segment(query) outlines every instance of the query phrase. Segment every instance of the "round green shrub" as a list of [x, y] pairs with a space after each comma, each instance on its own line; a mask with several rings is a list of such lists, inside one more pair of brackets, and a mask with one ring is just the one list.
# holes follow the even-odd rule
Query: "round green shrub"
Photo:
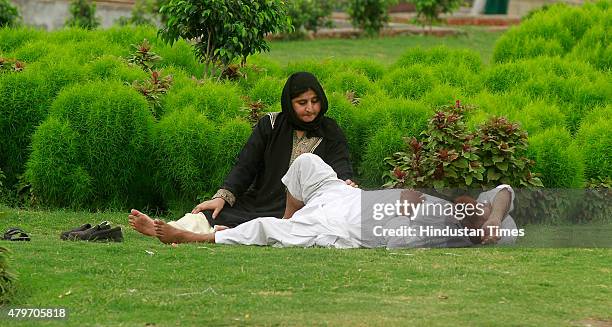
[[10, 187], [16, 184], [18, 176], [22, 174], [29, 152], [30, 140], [36, 126], [40, 124], [46, 117], [51, 103], [59, 90], [67, 85], [83, 81], [85, 75], [82, 67], [63, 61], [48, 63], [39, 62], [28, 66], [23, 72], [16, 74], [0, 74], [0, 129], [2, 133], [2, 142], [0, 142], [0, 167], [6, 174], [6, 184]]
[[583, 154], [585, 165], [585, 176], [587, 180], [600, 177], [604, 178], [608, 177], [612, 177], [612, 123], [608, 116], [591, 123], [586, 123], [582, 124], [576, 138], [576, 144]]
[[328, 90], [339, 92], [341, 93], [354, 92], [356, 97], [362, 97], [368, 93], [372, 90], [374, 86], [366, 76], [352, 71], [344, 71], [336, 74], [327, 81], [326, 86]]
[[349, 151], [351, 154], [351, 158], [353, 165], [358, 161], [361, 155], [363, 141], [361, 138], [362, 135], [360, 126], [356, 117], [358, 109], [349, 101], [345, 95], [336, 92], [328, 93], [327, 94], [329, 104], [329, 108], [326, 116], [334, 119], [342, 130], [347, 140], [349, 147]]
[[27, 163], [26, 178], [31, 184], [36, 195], [42, 204], [57, 207], [70, 207], [77, 208], [85, 206], [93, 193], [92, 184], [92, 179], [85, 169], [78, 165], [79, 147], [79, 136], [67, 123], [51, 117], [38, 127], [32, 138], [32, 153]]
[[31, 41], [24, 44], [9, 55], [19, 60], [28, 63], [32, 63], [37, 61], [45, 57], [50, 54], [60, 51], [62, 48], [55, 44], [51, 44], [44, 40], [35, 39]]
[[91, 79], [100, 78], [98, 79], [117, 80], [132, 84], [134, 80], [143, 80], [149, 77], [147, 75], [143, 70], [138, 67], [128, 65], [123, 59], [112, 55], [104, 55], [88, 63], [84, 68]]
[[383, 77], [386, 70], [385, 66], [376, 60], [364, 58], [360, 58], [356, 59], [348, 59], [342, 61], [343, 65], [349, 69], [366, 76], [370, 81], [374, 82], [379, 80]]
[[170, 66], [179, 67], [183, 69], [192, 76], [201, 77], [205, 67], [203, 64], [199, 63], [193, 51], [193, 47], [183, 40], [179, 40], [172, 45], [173, 46], [163, 45], [153, 46], [152, 50], [162, 57], [162, 59], [157, 66], [164, 67]]
[[270, 106], [280, 101], [282, 90], [284, 86], [285, 82], [274, 77], [263, 76], [265, 77], [260, 78], [249, 91], [248, 94], [252, 101], [260, 101], [267, 106]]
[[577, 147], [573, 145], [571, 136], [568, 131], [560, 127], [552, 127], [538, 134], [529, 137], [528, 157], [535, 161], [535, 165], [531, 172], [541, 173], [541, 179], [545, 187], [552, 188], [579, 188], [583, 187], [584, 181], [584, 163], [581, 153]]
[[89, 30], [76, 27], [71, 27], [69, 28], [65, 28], [51, 32], [47, 34], [47, 39], [50, 43], [63, 44], [70, 42], [74, 42], [93, 41], [99, 40], [99, 34], [93, 33]]
[[164, 76], [168, 75], [172, 76], [172, 84], [168, 92], [177, 92], [182, 89], [196, 86], [196, 82], [189, 73], [180, 67], [177, 67], [170, 65], [161, 69], [162, 75]]
[[484, 86], [490, 91], [494, 93], [501, 93], [509, 91], [524, 83], [530, 76], [525, 66], [520, 63], [507, 63], [503, 64], [495, 65], [485, 72], [483, 77], [484, 81]]
[[210, 178], [210, 182], [213, 187], [210, 191], [213, 193], [222, 186], [224, 180], [236, 162], [239, 153], [245, 144], [252, 132], [251, 125], [242, 119], [237, 118], [226, 121], [222, 124], [220, 130], [218, 128], [218, 140], [217, 147], [214, 152], [215, 154], [210, 163], [214, 166], [214, 172]]
[[367, 144], [364, 150], [363, 159], [361, 163], [359, 173], [361, 185], [365, 187], [380, 187], [383, 183], [383, 175], [387, 169], [384, 158], [395, 152], [401, 151], [405, 148], [405, 143], [402, 138], [403, 134], [401, 130], [394, 126], [388, 125], [379, 129], [371, 138], [367, 140]]
[[381, 81], [382, 86], [392, 97], [403, 97], [413, 99], [418, 99], [434, 87], [435, 80], [430, 71], [427, 67], [419, 65], [414, 65], [408, 68], [400, 68], [387, 73]]
[[245, 105], [243, 100], [240, 96], [240, 90], [236, 85], [229, 83], [219, 83], [207, 81], [202, 84], [195, 87], [187, 87], [182, 89], [177, 92], [168, 93], [162, 101], [164, 108], [167, 113], [193, 105], [195, 109], [204, 114], [211, 120], [219, 122], [229, 118], [247, 116], [242, 109]]
[[181, 199], [195, 202], [198, 196], [208, 192], [217, 185], [212, 184], [211, 178], [215, 170], [214, 160], [218, 146], [218, 138], [217, 127], [203, 115], [191, 107], [175, 111], [164, 116], [154, 128], [153, 145], [156, 154], [157, 184], [160, 188], [165, 199], [177, 200]]
[[521, 125], [530, 135], [535, 134], [555, 126], [564, 127], [566, 126], [566, 118], [557, 105], [548, 103], [543, 101], [538, 101], [528, 104], [517, 117], [513, 117], [513, 121], [518, 121]]
[[440, 84], [435, 86], [428, 92], [422, 97], [421, 101], [426, 104], [431, 108], [438, 106], [444, 105], [455, 104], [456, 100], [464, 101], [465, 97], [462, 91], [458, 88], [454, 87], [444, 84]]
[[62, 90], [51, 106], [50, 116], [66, 122], [78, 135], [78, 161], [74, 164], [84, 168], [92, 178], [93, 198], [91, 208], [104, 207], [123, 208], [126, 204], [143, 203], [153, 192], [142, 185], [151, 180], [150, 174], [153, 157], [150, 150], [150, 143], [153, 120], [146, 100], [130, 87], [114, 81], [105, 81], [73, 86]]
[[440, 65], [448, 67], [461, 67], [473, 73], [481, 71], [482, 61], [478, 53], [472, 50], [462, 49], [452, 49], [445, 46], [440, 46], [429, 49], [425, 49], [420, 47], [413, 47], [402, 54], [395, 64], [397, 66], [407, 68], [414, 65], [431, 66], [436, 66]]
[[133, 25], [117, 26], [116, 25], [107, 29], [101, 29], [90, 32], [91, 33], [96, 34], [101, 38], [103, 38], [112, 44], [115, 44], [124, 49], [132, 50], [131, 45], [136, 44], [140, 44], [145, 39], [151, 42], [156, 50], [158, 45], [164, 45], [165, 43], [157, 38], [157, 32], [154, 27], [147, 25], [141, 25], [135, 26]]
[[569, 56], [578, 60], [586, 61], [601, 71], [610, 71], [612, 68], [612, 44], [607, 39], [612, 32], [612, 27], [594, 26], [586, 32], [584, 36], [573, 49]]
[[0, 29], [0, 52], [8, 53], [11, 52], [25, 44], [43, 38], [46, 33], [39, 29], [29, 27], [13, 28], [5, 27]]
[[294, 73], [303, 71], [311, 73], [317, 77], [322, 83], [325, 87], [325, 81], [331, 77], [341, 69], [331, 60], [327, 59], [323, 60], [308, 59], [288, 63], [285, 69], [285, 76], [289, 76]]

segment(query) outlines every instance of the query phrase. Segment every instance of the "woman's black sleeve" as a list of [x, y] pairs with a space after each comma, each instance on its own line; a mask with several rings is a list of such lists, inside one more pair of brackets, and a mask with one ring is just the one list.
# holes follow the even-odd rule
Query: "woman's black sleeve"
[[264, 116], [257, 124], [254, 128], [252, 133], [247, 142], [240, 152], [236, 163], [226, 178], [222, 188], [228, 190], [238, 197], [248, 190], [248, 189], [254, 181], [258, 171], [261, 165], [264, 161], [264, 154], [267, 141], [271, 128], [269, 117]]

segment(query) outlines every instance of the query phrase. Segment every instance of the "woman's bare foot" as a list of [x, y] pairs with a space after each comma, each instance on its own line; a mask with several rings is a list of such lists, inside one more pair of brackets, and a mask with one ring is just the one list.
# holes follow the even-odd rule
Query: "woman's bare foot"
[[154, 220], [155, 234], [158, 239], [162, 242], [167, 244], [176, 243], [204, 242], [209, 242], [214, 243], [214, 233], [206, 234], [198, 234], [184, 230], [178, 229], [160, 220]]
[[130, 226], [137, 231], [145, 235], [150, 236], [156, 236], [155, 229], [154, 220], [145, 214], [144, 214], [137, 210], [133, 209], [132, 208], [131, 213], [128, 217]]

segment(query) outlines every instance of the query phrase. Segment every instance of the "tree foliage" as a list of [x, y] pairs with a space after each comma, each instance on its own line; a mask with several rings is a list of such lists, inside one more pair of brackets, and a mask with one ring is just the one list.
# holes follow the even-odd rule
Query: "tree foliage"
[[285, 31], [290, 22], [286, 13], [286, 3], [282, 0], [255, 0], [251, 1], [233, 0], [171, 0], [160, 9], [160, 13], [169, 19], [159, 33], [164, 40], [171, 44], [181, 38], [193, 42], [196, 54], [206, 65], [208, 69], [207, 73], [214, 72], [220, 74], [227, 66], [240, 60], [241, 65], [245, 65], [248, 55], [270, 50], [265, 38], [266, 34]]

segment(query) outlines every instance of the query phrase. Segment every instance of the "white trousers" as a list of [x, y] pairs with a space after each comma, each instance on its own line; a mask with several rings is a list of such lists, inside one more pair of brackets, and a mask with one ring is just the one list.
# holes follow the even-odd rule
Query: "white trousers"
[[304, 202], [305, 206], [296, 212], [291, 219], [280, 219], [272, 217], [262, 217], [242, 224], [234, 228], [215, 232], [215, 242], [222, 244], [264, 245], [270, 245], [284, 247], [292, 246], [307, 247], [316, 245], [328, 247], [347, 248], [360, 247], [359, 238], [360, 227], [359, 222], [361, 191], [348, 185], [343, 181], [339, 179], [333, 169], [320, 158], [313, 154], [307, 153], [297, 157], [281, 181], [287, 186], [288, 192], [296, 199]]

